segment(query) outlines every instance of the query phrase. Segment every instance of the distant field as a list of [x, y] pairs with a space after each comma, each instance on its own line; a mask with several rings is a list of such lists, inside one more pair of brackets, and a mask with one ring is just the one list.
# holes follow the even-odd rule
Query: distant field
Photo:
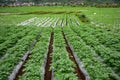
[[114, 32], [120, 32], [120, 8], [88, 8], [90, 9], [86, 12], [82, 12], [87, 15], [86, 16], [90, 19], [92, 23], [99, 27], [106, 28]]
[[89, 8], [85, 7], [84, 8], [82, 7], [77, 7], [63, 6], [44, 6], [42, 7], [34, 6], [32, 7], [0, 7], [0, 12], [13, 12], [11, 13], [16, 12], [28, 12], [41, 11], [41, 10], [44, 11], [73, 11], [84, 10], [85, 8], [85, 10]]
[[[32, 7], [0, 7], [0, 80], [9, 80], [7, 79], [14, 80], [53, 80], [51, 79], [58, 80], [120, 80], [120, 8], [104, 8], [86, 7], [54, 6], [48, 6], [40, 7], [34, 6]], [[83, 22], [80, 17], [86, 18], [91, 22]]]
[[[40, 7], [35, 6], [31, 7], [0, 7], [0, 13], [20, 13], [40, 11], [54, 11], [52, 12], [56, 11], [54, 12], [61, 11], [81, 11], [80, 15], [81, 14], [84, 14], [91, 20], [92, 24], [96, 25], [97, 26], [101, 26], [99, 27], [110, 29], [112, 31], [118, 32], [118, 31], [120, 28], [120, 8], [103, 8], [87, 7], [78, 7], [62, 6], [52, 6]], [[2, 15], [0, 18], [2, 18], [1, 22], [4, 19]], [[19, 20], [19, 17], [17, 14], [18, 18]], [[27, 14], [26, 17], [28, 16], [29, 17]], [[12, 19], [14, 20], [13, 17]], [[13, 16], [14, 18], [14, 15]]]

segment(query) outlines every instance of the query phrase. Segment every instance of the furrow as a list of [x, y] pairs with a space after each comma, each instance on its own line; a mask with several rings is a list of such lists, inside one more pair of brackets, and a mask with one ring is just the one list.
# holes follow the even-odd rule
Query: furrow
[[73, 73], [77, 74], [78, 80], [88, 80], [90, 78], [86, 78], [86, 77], [82, 71], [79, 65], [77, 64], [79, 63], [75, 60], [77, 60], [74, 54], [74, 53], [71, 48], [70, 45], [69, 45], [67, 40], [63, 31], [62, 32], [66, 45], [66, 49], [69, 54], [69, 57], [71, 60], [72, 61], [75, 63], [75, 68], [74, 66], [75, 72]]
[[51, 80], [52, 78], [52, 70], [50, 70], [50, 66], [52, 63], [52, 59], [51, 54], [53, 51], [53, 45], [52, 47], [53, 44], [54, 32], [52, 32], [51, 35], [50, 39], [49, 48], [47, 56], [47, 61], [45, 67], [45, 69], [44, 80]]

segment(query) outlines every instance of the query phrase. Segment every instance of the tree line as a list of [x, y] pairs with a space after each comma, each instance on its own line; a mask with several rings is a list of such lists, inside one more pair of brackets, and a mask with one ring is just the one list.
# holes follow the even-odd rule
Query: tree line
[[[50, 5], [50, 4], [53, 5], [57, 5], [58, 3], [62, 5], [66, 4], [67, 5], [71, 5], [75, 4], [76, 6], [76, 4], [89, 5], [103, 4], [108, 4], [106, 5], [111, 4], [119, 4], [120, 6], [120, 0], [0, 0], [0, 6], [3, 5], [7, 5], [12, 4], [10, 5], [15, 4], [21, 4], [25, 3], [23, 4], [27, 3], [31, 5], [37, 5], [42, 4], [46, 4], [46, 3]], [[56, 4], [51, 4], [54, 3]]]

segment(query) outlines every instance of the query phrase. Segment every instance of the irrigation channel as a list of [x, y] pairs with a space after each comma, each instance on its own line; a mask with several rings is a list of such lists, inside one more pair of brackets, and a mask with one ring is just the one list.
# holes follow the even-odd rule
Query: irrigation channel
[[[110, 71], [111, 72], [113, 76], [109, 75], [109, 77], [111, 80], [115, 80], [118, 79], [119, 80], [120, 78], [120, 76], [117, 74], [116, 73], [111, 67], [109, 67]], [[104, 61], [101, 56], [99, 56], [96, 52], [95, 55], [100, 61], [102, 65], [103, 64], [107, 66], [107, 65]], [[77, 26], [80, 26], [79, 22], [75, 19], [72, 20], [71, 18], [70, 21], [71, 23], [75, 22]], [[78, 35], [76, 31], [71, 28], [72, 31], [76, 33], [79, 38], [81, 36], [79, 35]], [[89, 45], [88, 45], [88, 46], [92, 47]], [[115, 77], [116, 78], [113, 77], [114, 75]], [[70, 27], [72, 27], [71, 25]], [[87, 44], [87, 43], [86, 42], [86, 44]], [[94, 48], [93, 47], [93, 49], [94, 49]]]
[[74, 62], [76, 66], [74, 67], [75, 71], [74, 73], [77, 74], [79, 80], [85, 80], [85, 76], [84, 75], [79, 68], [79, 67], [76, 61], [72, 51], [69, 45], [68, 44], [67, 40], [63, 31], [62, 32], [66, 45], [66, 49], [69, 54], [69, 58]]
[[36, 37], [33, 41], [30, 47], [23, 57], [22, 56], [22, 60], [18, 63], [18, 66], [17, 64], [14, 70], [13, 70], [11, 74], [8, 78], [10, 80], [19, 80], [19, 76], [21, 76], [24, 72], [23, 71], [25, 63], [29, 60], [29, 57], [32, 50], [38, 41], [38, 40], [41, 35], [43, 28], [42, 28], [38, 35]]
[[53, 52], [53, 48], [52, 44], [53, 46], [54, 33], [53, 31], [51, 34], [49, 46], [49, 49], [47, 55], [47, 60], [45, 65], [45, 69], [44, 80], [51, 80], [52, 78], [52, 70], [50, 70], [50, 65], [52, 62], [51, 53]]
[[74, 67], [75, 71], [74, 73], [77, 74], [79, 80], [85, 80], [85, 77], [83, 73], [80, 69], [77, 63], [73, 54], [73, 52], [70, 47], [67, 40], [63, 31], [62, 32], [66, 45], [66, 49], [69, 54], [69, 58], [74, 62], [76, 66]]
[[[52, 69], [51, 71], [50, 68], [50, 64], [52, 64], [52, 60], [51, 55], [53, 51], [53, 44], [54, 36], [54, 32], [52, 32], [51, 34], [49, 46], [48, 50], [49, 48], [47, 55], [46, 64], [45, 65], [45, 69], [44, 80], [54, 80], [53, 75]], [[70, 60], [74, 62], [76, 66], [74, 67], [75, 71], [74, 73], [77, 74], [78, 80], [89, 80], [89, 78], [87, 78], [80, 68], [78, 64], [79, 63], [77, 63], [72, 50], [68, 43], [68, 42], [63, 31], [62, 30], [62, 34], [66, 44], [66, 49], [69, 55], [69, 58], [72, 59]]]

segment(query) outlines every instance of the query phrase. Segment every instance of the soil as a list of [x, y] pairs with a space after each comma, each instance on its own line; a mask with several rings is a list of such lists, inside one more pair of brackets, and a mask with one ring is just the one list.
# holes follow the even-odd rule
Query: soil
[[[27, 14], [28, 15], [28, 14], [38, 14], [39, 15], [39, 14], [72, 14], [72, 13], [80, 13], [81, 11], [77, 11], [75, 12], [75, 11], [67, 11], [67, 12], [66, 11], [58, 11], [58, 12], [53, 12], [53, 11], [35, 11], [36, 12], [20, 13], [18, 15], [26, 15]], [[17, 13], [16, 13], [17, 14]]]
[[37, 35], [35, 39], [31, 45], [29, 49], [29, 51], [28, 55], [25, 54], [24, 57], [26, 55], [26, 58], [23, 62], [23, 64], [16, 75], [14, 80], [19, 80], [19, 76], [23, 75], [24, 73], [23, 69], [26, 67], [24, 66], [29, 59], [30, 54], [30, 50], [31, 52], [37, 42], [40, 36], [41, 36], [41, 32], [40, 30], [40, 34]]
[[54, 32], [52, 32], [51, 35], [49, 46], [49, 48], [47, 58], [47, 62], [45, 67], [45, 71], [44, 80], [51, 80], [52, 76], [52, 70], [50, 70], [50, 64], [52, 64], [52, 57], [50, 56], [53, 51], [53, 45], [52, 47], [53, 44]]
[[25, 66], [24, 66], [29, 59], [30, 54], [29, 53], [25, 61], [17, 74], [14, 80], [19, 80], [19, 75], [20, 77], [23, 73], [24, 74], [23, 68], [24, 70]]
[[68, 21], [66, 16], [66, 27], [67, 25], [68, 27], [68, 22], [67, 21]]
[[75, 71], [74, 73], [77, 74], [78, 80], [85, 80], [85, 76], [81, 70], [80, 70], [78, 65], [73, 54], [73, 52], [68, 44], [67, 39], [66, 40], [65, 35], [63, 31], [62, 32], [63, 36], [65, 40], [66, 45], [66, 49], [69, 54], [69, 58], [72, 59], [70, 60], [74, 62], [76, 66], [74, 67]]

